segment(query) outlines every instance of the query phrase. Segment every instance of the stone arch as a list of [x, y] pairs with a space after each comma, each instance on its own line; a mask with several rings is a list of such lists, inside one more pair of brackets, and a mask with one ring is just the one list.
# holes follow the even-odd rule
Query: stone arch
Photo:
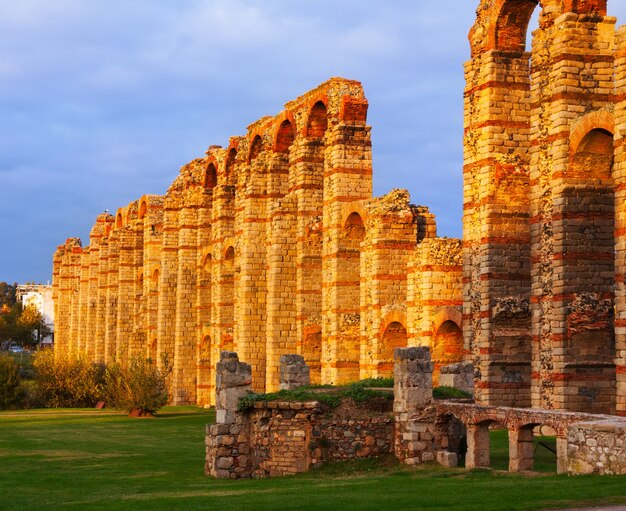
[[230, 147], [227, 153], [226, 160], [224, 168], [224, 173], [227, 181], [231, 180], [233, 176], [237, 155], [237, 147]]
[[120, 207], [117, 212], [116, 215], [115, 227], [119, 229], [123, 227], [124, 225], [124, 218], [123, 211]]
[[152, 282], [158, 286], [160, 274], [160, 272], [158, 268], [154, 270], [152, 274]]
[[523, 52], [526, 48], [526, 42], [529, 23], [534, 11], [538, 4], [538, 0], [508, 0], [503, 3], [500, 8], [495, 26], [495, 49], [506, 51], [518, 51]]
[[388, 377], [393, 376], [393, 370], [394, 352], [396, 348], [403, 348], [407, 347], [408, 341], [407, 331], [405, 326], [406, 322], [405, 315], [401, 313], [397, 313], [391, 312], [385, 319], [382, 324], [380, 340], [380, 352], [378, 366], [378, 376]]
[[307, 125], [307, 136], [311, 138], [322, 139], [328, 127], [328, 116], [326, 103], [319, 99], [312, 107], [309, 113]]
[[147, 213], [148, 209], [148, 204], [146, 199], [145, 198], [141, 200], [139, 208], [138, 217], [141, 221], [144, 219]]
[[248, 163], [253, 162], [259, 155], [263, 150], [263, 141], [260, 135], [256, 134], [253, 138], [251, 143], [248, 155]]
[[203, 184], [204, 188], [208, 191], [212, 191], [217, 184], [217, 170], [216, 166], [214, 162], [209, 162], [205, 170]]
[[274, 142], [274, 146], [273, 148], [275, 152], [283, 154], [288, 154], [291, 146], [295, 139], [295, 124], [289, 119], [284, 119], [278, 126], [275, 133]]
[[460, 362], [463, 360], [463, 334], [459, 324], [451, 319], [447, 319], [440, 324], [434, 331], [432, 351], [432, 360], [434, 365], [433, 380], [433, 384], [437, 386], [439, 379], [439, 373], [442, 366]]
[[[349, 214], [344, 223], [344, 234], [346, 239], [351, 241], [360, 243], [364, 240], [365, 236], [365, 228], [363, 220], [360, 214], [356, 212], [353, 212]], [[353, 248], [360, 250], [360, 245]]]

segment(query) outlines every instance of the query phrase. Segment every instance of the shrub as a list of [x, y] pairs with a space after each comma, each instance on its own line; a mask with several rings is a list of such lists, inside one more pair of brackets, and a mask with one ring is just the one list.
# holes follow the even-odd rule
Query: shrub
[[5, 355], [0, 355], [0, 410], [18, 408], [22, 405], [23, 393], [20, 385], [21, 381], [19, 374], [19, 369], [13, 358]]
[[449, 399], [468, 398], [472, 398], [471, 394], [456, 388], [447, 386], [441, 386], [433, 388], [433, 397], [436, 399]]
[[35, 354], [33, 364], [36, 379], [47, 407], [92, 407], [101, 399], [102, 391], [102, 379], [103, 367], [79, 358], [75, 358], [65, 354], [56, 354], [50, 350], [41, 350]]
[[106, 399], [111, 406], [129, 411], [139, 410], [145, 414], [151, 415], [166, 404], [168, 400], [167, 378], [171, 370], [165, 360], [163, 369], [159, 369], [151, 360], [138, 357], [134, 357], [129, 360], [127, 367], [116, 363], [106, 368], [104, 379]]

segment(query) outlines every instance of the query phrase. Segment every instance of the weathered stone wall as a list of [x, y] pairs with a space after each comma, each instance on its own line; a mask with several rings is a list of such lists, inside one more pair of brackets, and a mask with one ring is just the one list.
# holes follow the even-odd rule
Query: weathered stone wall
[[572, 425], [569, 429], [567, 440], [568, 444], [567, 451], [567, 469], [569, 474], [599, 474], [603, 475], [626, 474], [626, 425], [625, 421], [606, 420], [593, 422], [583, 422]]
[[[371, 133], [366, 121], [368, 103], [358, 82], [334, 78], [286, 105], [283, 113], [251, 123], [245, 136], [231, 138], [227, 147], [210, 146], [205, 157], [188, 162], [163, 196], [148, 195], [111, 214], [99, 214], [92, 230], [89, 247], [81, 248], [79, 240], [72, 239], [58, 249], [54, 257], [54, 291], [58, 309], [56, 350], [85, 355], [99, 362], [126, 362], [131, 356], [146, 356], [172, 366], [171, 385], [173, 403], [214, 404], [214, 368], [221, 350], [236, 350], [251, 366], [255, 391], [278, 389], [280, 356], [294, 352], [304, 357], [312, 383], [340, 383], [370, 376], [391, 375], [392, 349], [408, 345], [407, 268], [417, 244], [435, 238], [435, 221], [426, 207], [411, 206], [407, 191], [395, 190], [385, 197], [372, 199]], [[449, 298], [450, 279], [434, 279], [428, 285], [445, 281], [445, 300], [457, 305], [458, 297]], [[427, 305], [412, 304], [412, 311]]]

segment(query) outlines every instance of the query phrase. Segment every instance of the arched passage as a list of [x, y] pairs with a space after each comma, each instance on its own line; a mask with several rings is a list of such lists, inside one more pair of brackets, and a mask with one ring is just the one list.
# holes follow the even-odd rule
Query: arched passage
[[308, 137], [321, 139], [325, 133], [328, 125], [328, 121], [326, 105], [321, 100], [315, 103], [310, 112], [308, 121], [307, 132]]
[[256, 135], [253, 140], [251, 146], [250, 144], [249, 161], [250, 163], [254, 161], [259, 155], [263, 149], [263, 145], [261, 137], [258, 135]]
[[295, 132], [294, 128], [292, 124], [289, 120], [284, 120], [280, 125], [276, 133], [275, 152], [283, 154], [288, 153], [295, 139]]
[[463, 334], [461, 329], [458, 324], [450, 320], [445, 320], [437, 329], [433, 338], [432, 359], [434, 364], [433, 383], [435, 386], [438, 384], [440, 368], [443, 366], [463, 361]]
[[393, 364], [394, 350], [397, 348], [405, 348], [407, 345], [407, 331], [403, 324], [397, 321], [392, 321], [386, 327], [382, 336], [381, 343], [381, 349], [378, 376], [389, 377], [393, 375]]
[[208, 191], [212, 191], [217, 184], [217, 171], [214, 163], [209, 163], [205, 171], [203, 187]]

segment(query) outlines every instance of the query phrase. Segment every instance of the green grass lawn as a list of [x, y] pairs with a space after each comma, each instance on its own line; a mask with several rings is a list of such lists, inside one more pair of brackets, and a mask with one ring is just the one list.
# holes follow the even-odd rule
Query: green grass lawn
[[[220, 510], [283, 510], [292, 509], [333, 511], [337, 509], [382, 510], [424, 509], [432, 510], [459, 509], [471, 511], [541, 509], [601, 503], [626, 503], [626, 477], [569, 477], [552, 475], [520, 476], [488, 471], [466, 472], [462, 469], [444, 469], [433, 466], [415, 469], [398, 465], [391, 459], [366, 461], [329, 466], [300, 476], [260, 480], [228, 481], [210, 479], [203, 475], [205, 423], [213, 420], [213, 413], [191, 407], [165, 408], [156, 419], [132, 419], [112, 411], [36, 410], [21, 412], [0, 412], [0, 510]], [[502, 440], [495, 434], [493, 454], [495, 464], [502, 462], [498, 450]]]

